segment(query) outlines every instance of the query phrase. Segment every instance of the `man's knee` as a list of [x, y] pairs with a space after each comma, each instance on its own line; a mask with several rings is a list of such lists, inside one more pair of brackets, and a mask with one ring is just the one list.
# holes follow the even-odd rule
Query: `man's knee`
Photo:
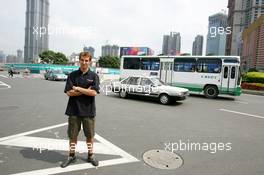
[[71, 140], [76, 140], [77, 142], [77, 138], [81, 127], [81, 122], [80, 118], [79, 118], [76, 116], [69, 116], [68, 121], [68, 136], [70, 139]]

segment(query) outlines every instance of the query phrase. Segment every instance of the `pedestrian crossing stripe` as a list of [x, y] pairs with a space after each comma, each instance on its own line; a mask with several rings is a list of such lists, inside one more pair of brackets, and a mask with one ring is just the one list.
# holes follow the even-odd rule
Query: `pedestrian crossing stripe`
[[8, 77], [4, 75], [0, 75], [0, 77], [7, 78], [8, 78]]
[[1, 81], [0, 82], [0, 89], [6, 89], [11, 88], [11, 86]]
[[[35, 149], [41, 152], [43, 150], [49, 149], [57, 151], [68, 151], [68, 144], [69, 144], [68, 140], [60, 139], [55, 139], [38, 137], [28, 136], [29, 135], [55, 128], [65, 126], [69, 123], [61, 123], [63, 124], [55, 125], [51, 126], [18, 134], [0, 138], [0, 145], [12, 146], [21, 147], [25, 147]], [[120, 158], [116, 158], [107, 160], [100, 161], [98, 167], [110, 166], [120, 164], [130, 163], [139, 161], [139, 160], [126, 152], [97, 134], [95, 134], [95, 139], [98, 141], [94, 143], [94, 153], [96, 154], [111, 155], [120, 156]], [[95, 167], [90, 164], [86, 163], [76, 164], [69, 166], [65, 168], [58, 167], [43, 169], [24, 172], [17, 173], [23, 175], [35, 175], [54, 174], [74, 171], [81, 170], [90, 169]], [[85, 141], [79, 141], [76, 148], [76, 152], [87, 152], [87, 147]]]

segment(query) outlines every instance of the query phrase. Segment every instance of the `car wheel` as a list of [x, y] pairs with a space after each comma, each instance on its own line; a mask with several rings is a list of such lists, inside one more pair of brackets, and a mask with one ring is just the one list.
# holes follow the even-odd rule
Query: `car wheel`
[[219, 93], [218, 88], [215, 86], [209, 85], [205, 87], [204, 91], [204, 95], [208, 98], [212, 99], [217, 97]]
[[126, 98], [127, 96], [127, 92], [126, 91], [122, 89], [119, 93], [119, 96], [122, 98]]
[[170, 101], [170, 97], [166, 94], [162, 94], [159, 96], [159, 100], [161, 104], [165, 104], [163, 105], [169, 104]]

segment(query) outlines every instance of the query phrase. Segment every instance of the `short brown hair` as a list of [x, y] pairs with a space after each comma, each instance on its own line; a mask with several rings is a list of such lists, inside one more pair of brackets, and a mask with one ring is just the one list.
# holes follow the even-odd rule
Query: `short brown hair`
[[88, 57], [90, 62], [92, 59], [92, 57], [90, 53], [88, 52], [81, 52], [79, 55], [79, 60], [83, 57]]

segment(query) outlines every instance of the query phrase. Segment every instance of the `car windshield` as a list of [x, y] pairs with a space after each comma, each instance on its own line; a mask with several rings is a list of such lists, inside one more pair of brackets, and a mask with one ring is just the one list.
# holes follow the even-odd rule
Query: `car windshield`
[[64, 73], [61, 71], [63, 70], [53, 70], [53, 73], [60, 74]]
[[157, 86], [165, 85], [165, 83], [160, 80], [161, 79], [155, 78], [151, 78], [151, 81]]

